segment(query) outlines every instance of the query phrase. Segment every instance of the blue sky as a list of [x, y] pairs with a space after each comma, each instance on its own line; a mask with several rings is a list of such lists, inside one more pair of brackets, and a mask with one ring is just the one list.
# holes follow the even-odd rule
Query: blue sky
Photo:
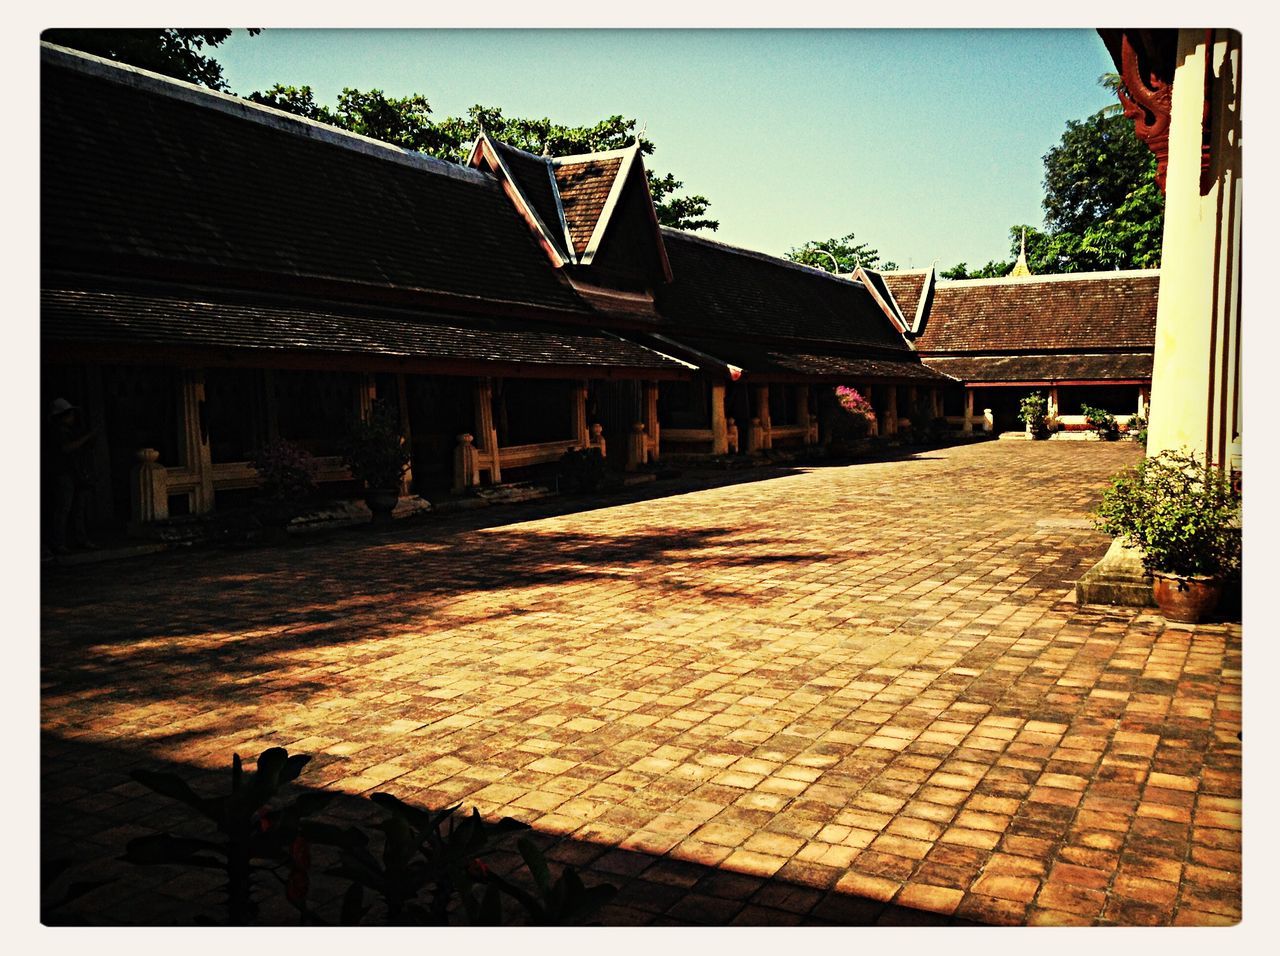
[[240, 31], [215, 51], [233, 91], [243, 94], [278, 83], [313, 86], [318, 98], [331, 104], [343, 86], [382, 88], [390, 94], [425, 93], [438, 116], [458, 114], [474, 103], [501, 106], [508, 115], [548, 116], [564, 124], [589, 123], [614, 113], [640, 118], [657, 148], [649, 163], [710, 198], [721, 240], [779, 255], [808, 240], [854, 233], [903, 266], [978, 264], [1007, 255], [1007, 229], [1016, 222], [1041, 223], [1043, 154], [1058, 141], [1068, 119], [1081, 118], [1113, 101], [1095, 80], [1113, 67], [1096, 32], [1082, 30], [268, 30], [252, 38]]

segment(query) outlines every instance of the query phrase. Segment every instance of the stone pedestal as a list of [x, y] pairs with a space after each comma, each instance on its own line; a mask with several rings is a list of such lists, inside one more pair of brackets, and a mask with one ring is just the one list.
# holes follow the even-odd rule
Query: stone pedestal
[[1136, 607], [1154, 606], [1152, 591], [1152, 580], [1143, 567], [1140, 550], [1116, 538], [1104, 557], [1078, 581], [1076, 587], [1077, 599], [1080, 604], [1100, 604]]

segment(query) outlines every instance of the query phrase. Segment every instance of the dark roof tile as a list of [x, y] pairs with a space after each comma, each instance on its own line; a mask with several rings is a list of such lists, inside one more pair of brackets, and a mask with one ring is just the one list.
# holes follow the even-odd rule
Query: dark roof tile
[[951, 355], [934, 355], [925, 358], [925, 365], [965, 382], [1023, 382], [1149, 380], [1152, 374], [1153, 356], [1152, 352], [1089, 354], [1071, 353], [1024, 355]]

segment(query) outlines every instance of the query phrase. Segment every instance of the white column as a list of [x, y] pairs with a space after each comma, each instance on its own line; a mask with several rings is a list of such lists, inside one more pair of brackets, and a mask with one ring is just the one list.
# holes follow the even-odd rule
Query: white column
[[[1148, 455], [1171, 449], [1190, 449], [1227, 468], [1233, 447], [1241, 434], [1240, 367], [1240, 254], [1242, 187], [1240, 159], [1240, 36], [1232, 30], [1215, 30], [1208, 41], [1203, 29], [1180, 29], [1178, 61], [1173, 87], [1160, 288], [1158, 303]], [[1207, 192], [1201, 193], [1201, 150], [1207, 86], [1209, 103], [1211, 165]]]

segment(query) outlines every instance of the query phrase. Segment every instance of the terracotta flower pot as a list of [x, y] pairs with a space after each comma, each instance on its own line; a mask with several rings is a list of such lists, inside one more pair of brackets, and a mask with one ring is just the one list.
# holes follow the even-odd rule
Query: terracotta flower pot
[[1223, 589], [1222, 580], [1199, 575], [1186, 577], [1153, 571], [1153, 596], [1163, 616], [1171, 622], [1197, 624], [1215, 609], [1220, 599]]
[[392, 522], [392, 515], [399, 498], [398, 489], [370, 489], [366, 492], [365, 500], [372, 513], [372, 520], [374, 525], [382, 527], [389, 526]]

